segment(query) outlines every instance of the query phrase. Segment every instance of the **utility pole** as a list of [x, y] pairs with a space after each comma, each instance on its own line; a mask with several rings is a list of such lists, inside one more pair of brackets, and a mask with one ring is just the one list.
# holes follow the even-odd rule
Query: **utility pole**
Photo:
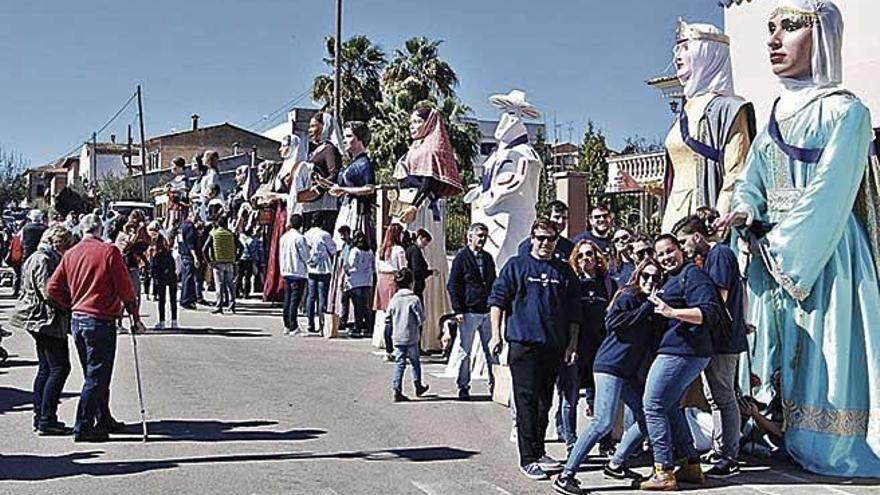
[[141, 86], [137, 84], [137, 92], [138, 114], [139, 119], [140, 141], [141, 176], [142, 197], [142, 201], [147, 202], [146, 173], [146, 160], [145, 137], [143, 107]]
[[336, 0], [336, 24], [334, 50], [334, 94], [333, 113], [335, 125], [341, 125], [341, 80], [340, 76], [341, 56], [342, 18], [342, 0]]
[[92, 132], [92, 151], [90, 163], [89, 162], [90, 172], [89, 176], [90, 182], [89, 187], [94, 189], [97, 185], [97, 136], [96, 132]]

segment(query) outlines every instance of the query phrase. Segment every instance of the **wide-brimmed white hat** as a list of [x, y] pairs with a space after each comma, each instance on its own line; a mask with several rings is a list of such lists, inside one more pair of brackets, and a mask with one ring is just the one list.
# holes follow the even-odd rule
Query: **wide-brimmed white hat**
[[540, 118], [541, 115], [539, 110], [526, 100], [526, 95], [523, 91], [514, 89], [507, 94], [500, 94], [492, 95], [489, 100], [495, 106], [503, 110], [514, 109], [519, 111], [522, 116], [534, 119]]

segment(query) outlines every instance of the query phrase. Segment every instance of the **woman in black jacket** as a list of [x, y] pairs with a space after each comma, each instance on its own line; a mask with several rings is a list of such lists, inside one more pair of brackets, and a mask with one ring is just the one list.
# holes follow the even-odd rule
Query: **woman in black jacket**
[[605, 327], [608, 333], [598, 350], [593, 367], [597, 392], [593, 420], [586, 430], [579, 436], [563, 471], [554, 483], [558, 492], [576, 494], [584, 493], [574, 476], [594, 445], [612, 430], [619, 402], [623, 400], [626, 406], [637, 420], [624, 436], [609, 463], [604, 470], [606, 475], [617, 479], [634, 478], [639, 475], [624, 468], [623, 462], [640, 443], [646, 432], [641, 399], [643, 386], [637, 375], [642, 364], [656, 346], [657, 338], [664, 324], [664, 319], [654, 314], [654, 306], [648, 299], [649, 295], [662, 285], [664, 275], [660, 266], [654, 259], [646, 259], [638, 265], [629, 284], [616, 293], [605, 317]]
[[177, 328], [178, 324], [177, 317], [177, 280], [176, 264], [166, 239], [160, 234], [153, 239], [151, 248], [152, 254], [150, 261], [150, 272], [155, 284], [159, 319], [155, 329], [165, 329], [165, 309], [166, 299], [170, 304], [171, 317], [170, 328]]

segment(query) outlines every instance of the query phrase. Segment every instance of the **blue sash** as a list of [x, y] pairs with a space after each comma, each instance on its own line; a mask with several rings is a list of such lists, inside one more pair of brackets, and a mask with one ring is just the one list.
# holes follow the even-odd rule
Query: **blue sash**
[[787, 144], [782, 137], [776, 116], [776, 108], [780, 98], [777, 98], [773, 105], [768, 126], [768, 133], [775, 144], [789, 157], [804, 163], [809, 163], [813, 164], [818, 163], [825, 148], [801, 148]]
[[682, 109], [679, 115], [679, 126], [683, 141], [692, 151], [705, 158], [718, 163], [723, 162], [723, 154], [722, 150], [716, 149], [697, 140], [691, 137], [689, 130], [689, 123], [686, 111]]

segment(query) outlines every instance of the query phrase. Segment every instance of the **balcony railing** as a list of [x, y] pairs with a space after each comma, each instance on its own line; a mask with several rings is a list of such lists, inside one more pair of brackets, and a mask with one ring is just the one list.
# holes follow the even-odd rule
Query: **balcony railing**
[[[606, 160], [608, 165], [608, 180], [605, 191], [609, 193], [643, 189], [653, 189], [662, 185], [665, 173], [666, 162], [665, 151], [610, 157]], [[629, 175], [638, 184], [638, 188], [628, 187], [620, 187], [617, 180], [619, 172], [623, 172]]]

